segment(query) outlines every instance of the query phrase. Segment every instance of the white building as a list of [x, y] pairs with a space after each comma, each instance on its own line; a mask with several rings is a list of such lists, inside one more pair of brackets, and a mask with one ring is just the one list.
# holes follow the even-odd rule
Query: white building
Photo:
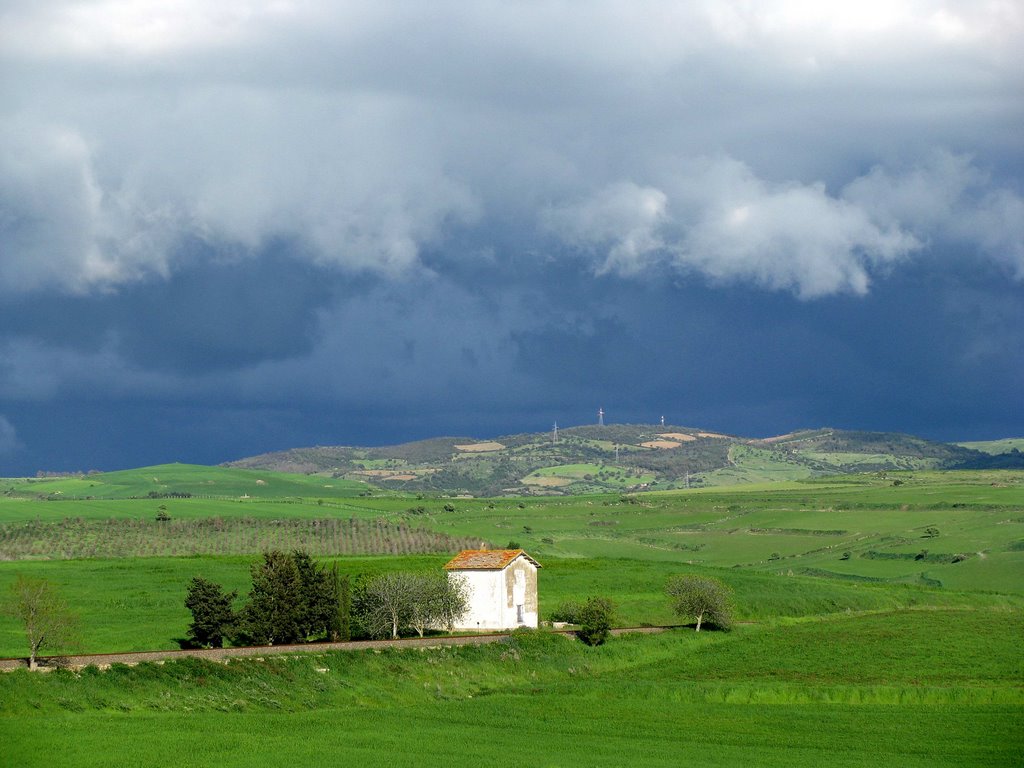
[[463, 578], [468, 589], [469, 609], [456, 626], [456, 630], [501, 630], [528, 627], [536, 628], [539, 623], [537, 572], [541, 565], [520, 549], [507, 550], [465, 550], [445, 565], [450, 579]]

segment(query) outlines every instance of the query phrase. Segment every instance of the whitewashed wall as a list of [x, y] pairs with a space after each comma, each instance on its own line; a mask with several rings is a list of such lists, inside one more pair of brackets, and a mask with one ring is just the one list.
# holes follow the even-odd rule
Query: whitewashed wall
[[502, 570], [449, 570], [449, 578], [461, 578], [465, 580], [468, 593], [469, 611], [455, 627], [462, 630], [493, 630], [512, 629], [522, 626], [536, 628], [539, 624], [539, 612], [537, 588], [537, 567], [525, 557], [520, 556]]

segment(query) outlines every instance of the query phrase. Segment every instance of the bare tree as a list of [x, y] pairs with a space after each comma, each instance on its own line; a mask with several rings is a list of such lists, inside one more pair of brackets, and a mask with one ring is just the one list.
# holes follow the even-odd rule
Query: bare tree
[[29, 646], [29, 668], [36, 670], [38, 655], [41, 649], [66, 647], [73, 644], [77, 626], [77, 618], [70, 610], [66, 602], [60, 598], [52, 583], [44, 579], [28, 577], [19, 575], [12, 586], [10, 596], [4, 611], [21, 622], [24, 627]]
[[463, 579], [450, 579], [443, 573], [390, 572], [371, 579], [360, 588], [358, 611], [360, 620], [371, 636], [397, 638], [403, 629], [412, 628], [422, 637], [427, 629], [436, 628], [450, 629], [468, 609], [468, 591]]
[[445, 573], [422, 573], [414, 575], [414, 593], [411, 608], [410, 624], [417, 632], [420, 637], [424, 636], [426, 629], [438, 628], [450, 631], [454, 625], [468, 610], [468, 589], [464, 577], [449, 578]]
[[407, 572], [391, 572], [373, 578], [364, 586], [361, 597], [361, 618], [367, 630], [372, 636], [398, 638], [400, 630], [410, 625], [413, 613], [414, 597], [417, 588], [415, 575]]

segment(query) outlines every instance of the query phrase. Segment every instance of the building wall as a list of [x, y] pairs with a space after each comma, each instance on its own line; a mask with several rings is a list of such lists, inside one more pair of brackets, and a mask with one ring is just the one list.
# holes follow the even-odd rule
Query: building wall
[[537, 568], [527, 558], [519, 557], [502, 570], [479, 570], [449, 571], [449, 578], [465, 578], [469, 600], [469, 610], [455, 629], [468, 630], [493, 630], [512, 629], [523, 626], [536, 628], [539, 624], [539, 609], [537, 589]]

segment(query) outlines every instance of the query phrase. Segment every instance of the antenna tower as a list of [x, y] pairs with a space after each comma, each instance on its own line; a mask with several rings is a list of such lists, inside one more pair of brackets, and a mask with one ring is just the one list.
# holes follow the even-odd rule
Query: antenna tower
[[553, 426], [552, 439], [553, 444], [557, 442], [558, 436], [558, 426], [556, 421]]
[[665, 418], [663, 414], [660, 418], [660, 423], [661, 427], [664, 427], [665, 425]]
[[604, 411], [602, 406], [598, 412], [598, 426], [604, 426]]

